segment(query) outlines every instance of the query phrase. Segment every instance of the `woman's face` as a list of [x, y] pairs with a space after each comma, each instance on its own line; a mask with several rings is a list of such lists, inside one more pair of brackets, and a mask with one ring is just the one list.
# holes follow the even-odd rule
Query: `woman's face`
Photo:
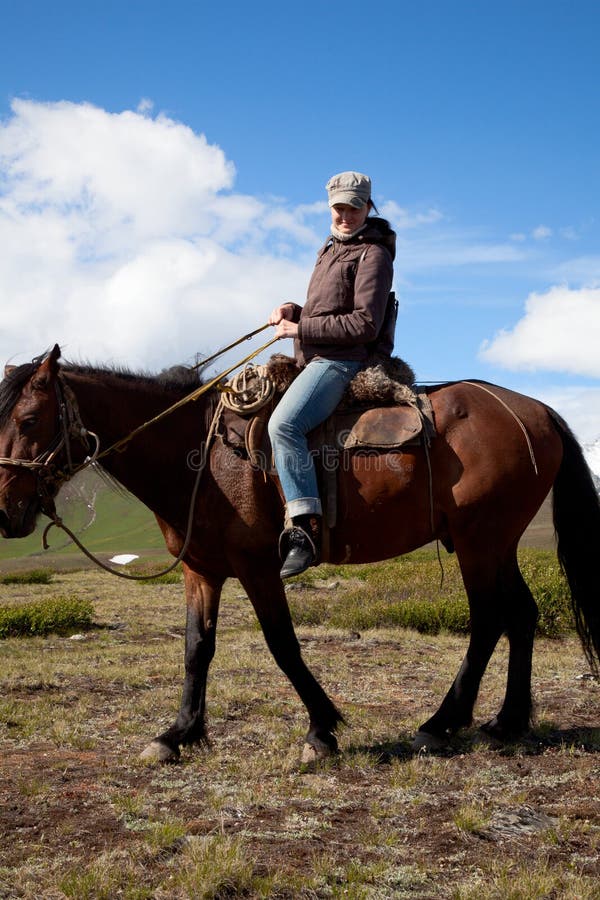
[[332, 224], [335, 229], [344, 234], [351, 234], [359, 229], [365, 223], [369, 210], [368, 204], [359, 209], [347, 204], [335, 204], [331, 209]]

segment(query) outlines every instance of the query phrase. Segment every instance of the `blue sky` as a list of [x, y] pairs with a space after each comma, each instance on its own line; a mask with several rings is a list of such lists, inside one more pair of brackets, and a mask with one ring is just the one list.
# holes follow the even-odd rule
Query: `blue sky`
[[421, 381], [480, 377], [538, 396], [559, 408], [585, 442], [600, 437], [600, 257], [599, 242], [600, 2], [533, 0], [346, 3], [151, 2], [0, 0], [0, 289], [4, 321], [0, 326], [0, 360], [23, 361], [58, 341], [67, 357], [119, 362], [155, 369], [209, 352], [265, 321], [273, 304], [286, 298], [302, 302], [314, 255], [329, 226], [323, 185], [331, 174], [348, 168], [366, 172], [373, 178], [375, 201], [399, 232], [395, 286], [401, 302], [395, 350], [411, 363]]

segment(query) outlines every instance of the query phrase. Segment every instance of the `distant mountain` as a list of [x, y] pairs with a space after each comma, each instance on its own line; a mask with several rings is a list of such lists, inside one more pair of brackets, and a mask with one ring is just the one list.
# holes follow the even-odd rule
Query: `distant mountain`
[[592, 472], [597, 490], [600, 492], [600, 437], [595, 442], [582, 444], [582, 449], [587, 462]]

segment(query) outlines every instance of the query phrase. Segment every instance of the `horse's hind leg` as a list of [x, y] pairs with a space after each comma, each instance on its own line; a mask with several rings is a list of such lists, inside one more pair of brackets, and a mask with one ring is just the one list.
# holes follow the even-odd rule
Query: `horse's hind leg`
[[308, 711], [310, 724], [303, 755], [303, 763], [333, 754], [337, 749], [336, 729], [343, 720], [342, 716], [302, 659], [300, 648], [294, 629], [283, 585], [279, 576], [280, 563], [275, 554], [261, 559], [254, 557], [250, 560], [238, 561], [236, 574], [246, 591], [255, 610], [268, 646], [278, 666], [289, 679]]
[[187, 611], [185, 643], [185, 676], [180, 709], [175, 723], [166, 731], [153, 740], [140, 757], [146, 761], [169, 762], [179, 759], [179, 746], [205, 740], [205, 706], [207, 675], [215, 650], [216, 629], [219, 603], [223, 580], [205, 577], [191, 570], [184, 564]]
[[454, 682], [436, 713], [420, 727], [413, 745], [415, 749], [440, 746], [444, 744], [448, 737], [463, 727], [469, 726], [472, 721], [474, 707], [482, 678], [490, 658], [502, 633], [502, 624], [492, 619], [475, 615], [471, 622], [471, 636], [468, 649]]
[[532, 706], [531, 693], [531, 675], [533, 647], [538, 612], [536, 603], [522, 576], [515, 556], [513, 565], [504, 581], [505, 588], [504, 592], [506, 632], [509, 643], [509, 659], [506, 692], [502, 707], [498, 714], [482, 728], [485, 732], [501, 740], [510, 740], [518, 737], [528, 730], [530, 725]]
[[420, 727], [413, 746], [417, 749], [441, 745], [456, 731], [471, 724], [480, 683], [491, 656], [504, 629], [499, 600], [499, 589], [497, 569], [481, 563], [482, 556], [471, 554], [470, 560], [460, 559], [463, 578], [469, 601], [471, 620], [471, 634], [468, 649], [455, 680], [437, 712]]
[[[511, 551], [503, 564], [492, 569], [479, 563], [472, 565], [460, 560], [471, 613], [471, 636], [468, 650], [455, 680], [438, 711], [420, 727], [415, 743], [416, 748], [442, 742], [450, 734], [470, 724], [481, 680], [491, 656], [501, 635], [506, 632], [509, 642], [509, 661], [506, 693], [502, 709], [484, 728], [487, 733], [502, 740], [517, 737], [528, 729], [531, 712], [531, 666], [537, 607], [519, 570], [515, 551]], [[483, 552], [478, 558], [486, 559]]]

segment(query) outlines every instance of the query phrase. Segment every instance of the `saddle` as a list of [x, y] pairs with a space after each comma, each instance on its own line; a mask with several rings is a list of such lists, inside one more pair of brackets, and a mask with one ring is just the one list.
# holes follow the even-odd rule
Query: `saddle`
[[[412, 369], [402, 360], [392, 357], [375, 358], [354, 377], [336, 411], [324, 422], [308, 435], [309, 450], [314, 451], [324, 513], [324, 541], [327, 530], [335, 527], [337, 520], [337, 459], [341, 453], [385, 453], [424, 441], [427, 447], [436, 433], [431, 404], [423, 387], [415, 389]], [[223, 407], [218, 433], [219, 437], [238, 454], [243, 455], [257, 468], [272, 476], [276, 475], [268, 431], [269, 417], [285, 391], [300, 371], [294, 360], [281, 354], [275, 354], [266, 366], [249, 366], [229, 382], [221, 386]]]

